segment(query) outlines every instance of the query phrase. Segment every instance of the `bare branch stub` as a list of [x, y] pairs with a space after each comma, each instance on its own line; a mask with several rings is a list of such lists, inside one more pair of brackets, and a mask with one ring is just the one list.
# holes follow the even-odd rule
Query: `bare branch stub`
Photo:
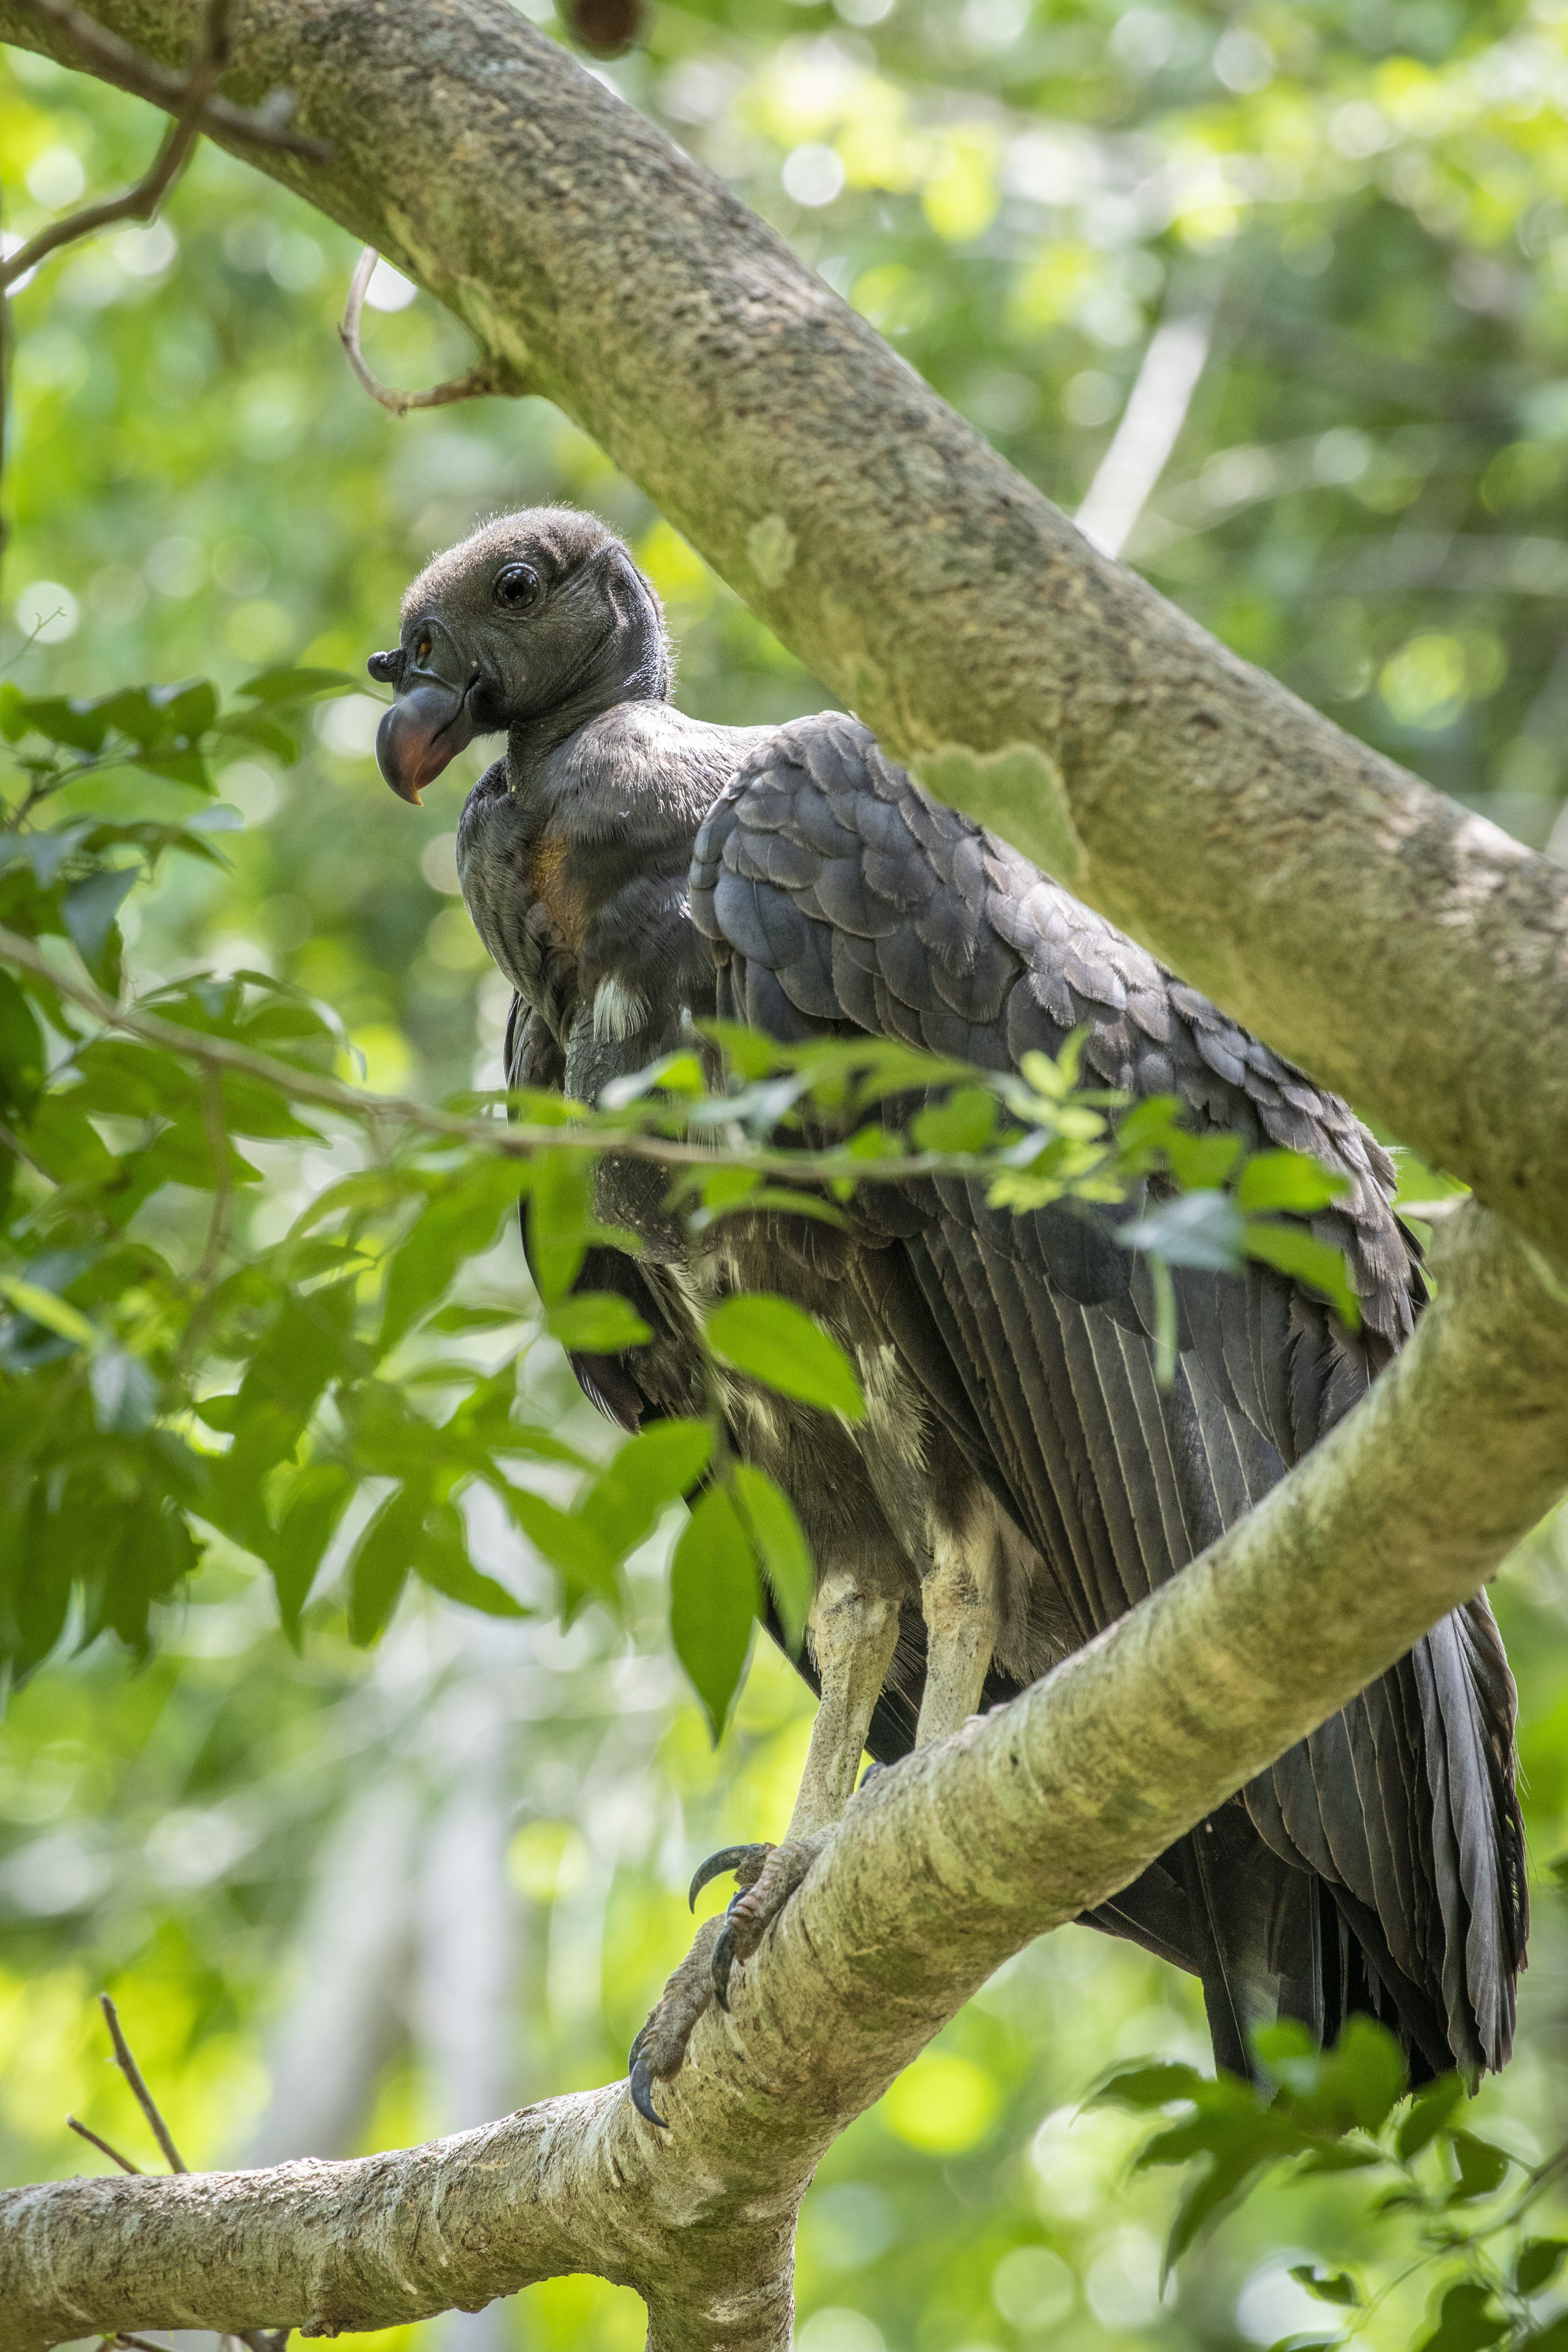
[[381, 405], [398, 417], [416, 410], [434, 408], [473, 398], [490, 396], [521, 397], [528, 388], [502, 363], [488, 360], [477, 362], [461, 376], [419, 392], [404, 392], [382, 384], [370, 370], [361, 347], [361, 324], [366, 293], [380, 256], [374, 247], [364, 247], [352, 279], [339, 331], [350, 366], [363, 389]]
[[[180, 110], [187, 79], [142, 54], [68, 0], [25, 0], [31, 12], [57, 26], [82, 53], [90, 68], [103, 79], [174, 113]], [[245, 109], [214, 93], [202, 105], [201, 129], [321, 164], [333, 159], [332, 143], [288, 129], [288, 113], [293, 103], [287, 91], [273, 92], [259, 110]]]
[[130, 2049], [119, 2020], [116, 2005], [110, 1995], [104, 1992], [98, 1997], [112, 2039], [116, 2060], [144, 2115], [173, 2172], [184, 2174], [188, 2169], [151, 2094]]
[[142, 2168], [122, 2154], [105, 2139], [80, 2122], [74, 2115], [67, 2114], [66, 2120], [68, 2127], [108, 2156], [121, 2169], [128, 2174], [142, 2177]]

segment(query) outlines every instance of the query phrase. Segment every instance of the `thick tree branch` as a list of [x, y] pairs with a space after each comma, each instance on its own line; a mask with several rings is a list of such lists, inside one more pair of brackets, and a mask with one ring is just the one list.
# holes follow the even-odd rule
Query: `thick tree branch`
[[[1413, 1340], [1360, 1409], [1203, 1559], [1016, 1702], [870, 1782], [757, 1957], [734, 1980], [732, 2013], [704, 2019], [684, 2071], [661, 2090], [671, 2128], [661, 2135], [636, 2116], [621, 2084], [545, 2103], [474, 2133], [349, 2164], [303, 2162], [258, 2173], [58, 2182], [0, 2198], [0, 2352], [22, 2352], [92, 2330], [297, 2326], [309, 2334], [400, 2324], [584, 2269], [635, 2287], [649, 2301], [653, 2352], [782, 2352], [789, 2337], [789, 2246], [797, 2202], [823, 2150], [1011, 1951], [1119, 1889], [1179, 1835], [1394, 1660], [1444, 1611], [1466, 1598], [1560, 1488], [1568, 1469], [1568, 1299], [1531, 1251], [1474, 1207], [1453, 1220], [1437, 1250], [1438, 1296]], [[1309, 1591], [1316, 1638], [1298, 1638]]]
[[[63, 38], [61, 61], [88, 68], [100, 78], [178, 114], [187, 85], [185, 79], [142, 55], [69, 0], [25, 0], [25, 5]], [[198, 129], [204, 132], [222, 131], [244, 147], [275, 148], [317, 163], [327, 160], [331, 151], [327, 143], [287, 129], [285, 114], [292, 103], [286, 92], [272, 93], [268, 111], [249, 111], [214, 93], [204, 97], [198, 110]]]
[[[335, 158], [318, 169], [281, 153], [256, 157], [447, 301], [488, 351], [579, 420], [801, 656], [943, 793], [997, 824], [1236, 1013], [1475, 1188], [1521, 1229], [1568, 1257], [1568, 912], [1562, 873], [1403, 773], [1210, 639], [1137, 578], [1101, 558], [737, 199], [500, 0], [395, 0], [384, 10], [343, 9], [335, 0], [249, 0], [237, 32], [235, 77], [258, 93], [286, 80]], [[187, 52], [198, 0], [100, 0], [102, 22], [164, 59]], [[0, 0], [0, 36], [73, 55], [26, 0]]]

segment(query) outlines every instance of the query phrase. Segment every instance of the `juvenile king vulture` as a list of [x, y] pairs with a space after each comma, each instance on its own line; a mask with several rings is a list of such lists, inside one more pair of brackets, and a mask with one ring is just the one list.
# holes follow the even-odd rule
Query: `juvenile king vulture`
[[[1363, 1317], [1353, 1337], [1315, 1295], [1257, 1264], [1243, 1276], [1177, 1269], [1179, 1361], [1173, 1384], [1155, 1383], [1152, 1276], [1097, 1221], [1066, 1206], [1016, 1216], [956, 1180], [861, 1188], [847, 1232], [772, 1213], [724, 1218], [694, 1244], [667, 1213], [660, 1172], [620, 1160], [601, 1171], [602, 1214], [642, 1237], [637, 1258], [598, 1251], [583, 1279], [626, 1295], [655, 1335], [647, 1345], [577, 1363], [587, 1393], [624, 1426], [703, 1409], [693, 1303], [740, 1289], [782, 1292], [819, 1318], [860, 1366], [869, 1415], [857, 1427], [735, 1381], [725, 1398], [735, 1447], [784, 1485], [808, 1532], [818, 1574], [804, 1672], [821, 1701], [788, 1841], [741, 1853], [744, 1916], [673, 1984], [634, 2052], [633, 2095], [651, 2116], [650, 2084], [677, 2070], [695, 2013], [795, 1883], [778, 1859], [805, 1854], [853, 1791], [864, 1748], [887, 1764], [1017, 1693], [1193, 1559], [1346, 1412], [1409, 1334], [1423, 1290], [1413, 1248], [1391, 1210], [1392, 1163], [1355, 1117], [976, 823], [931, 800], [855, 719], [830, 711], [775, 728], [726, 730], [678, 711], [659, 601], [617, 538], [591, 516], [557, 507], [502, 517], [431, 562], [404, 597], [400, 645], [369, 664], [395, 691], [377, 743], [385, 779], [411, 801], [473, 737], [505, 731], [508, 749], [468, 795], [457, 838], [463, 896], [488, 950], [514, 990], [508, 1080], [593, 1100], [610, 1079], [645, 1067], [713, 1013], [785, 1040], [869, 1033], [999, 1069], [1086, 1028], [1085, 1069], [1106, 1087], [1180, 1096], [1191, 1125], [1309, 1152], [1349, 1181], [1318, 1228], [1347, 1252]], [[1349, 2011], [1368, 2011], [1397, 2030], [1415, 2074], [1500, 2066], [1509, 2052], [1527, 1920], [1510, 1677], [1488, 1602], [1478, 1597], [1090, 1918], [1200, 1977], [1218, 2062], [1246, 2071], [1249, 2029], [1283, 2014], [1331, 2042]]]

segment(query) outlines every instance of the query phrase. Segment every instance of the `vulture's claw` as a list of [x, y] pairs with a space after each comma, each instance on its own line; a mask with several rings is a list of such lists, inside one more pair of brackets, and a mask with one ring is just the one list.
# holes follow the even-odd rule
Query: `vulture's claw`
[[748, 1959], [760, 1945], [767, 1929], [782, 1912], [825, 1842], [826, 1832], [818, 1832], [801, 1839], [789, 1839], [777, 1847], [766, 1850], [766, 1860], [750, 1885], [743, 1886], [729, 1906], [710, 1961], [713, 1995], [721, 2009], [727, 2011], [730, 1979], [735, 1961]]
[[633, 2042], [628, 2057], [630, 2097], [638, 2113], [661, 2128], [668, 2128], [668, 2121], [652, 2105], [652, 2088], [655, 2081], [668, 2081], [679, 2072], [693, 2028], [712, 1998], [710, 1967], [712, 1948], [723, 1922], [721, 1915], [703, 1923], [687, 1957], [669, 1979], [660, 1998]]
[[736, 1845], [721, 1849], [710, 1855], [699, 1866], [689, 1889], [689, 1906], [694, 1910], [697, 1895], [715, 1878], [732, 1872], [738, 1879], [742, 1890], [753, 1885], [761, 1876], [768, 1857], [775, 1849], [768, 1843]]
[[632, 2103], [642, 2116], [662, 2129], [668, 2129], [668, 2120], [657, 2111], [652, 2102], [651, 2088], [653, 2077], [648, 2059], [639, 2056], [632, 2065], [629, 2077], [629, 2088]]
[[710, 1971], [714, 1996], [721, 2009], [727, 2012], [729, 2008], [728, 1990], [730, 1977], [736, 1955], [736, 1925], [731, 1906], [712, 1952]]

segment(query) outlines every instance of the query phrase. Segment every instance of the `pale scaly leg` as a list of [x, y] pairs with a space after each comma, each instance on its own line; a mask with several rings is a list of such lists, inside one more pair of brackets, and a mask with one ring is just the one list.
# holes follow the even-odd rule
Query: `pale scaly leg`
[[725, 1849], [703, 1864], [692, 1881], [690, 1900], [710, 1879], [732, 1869], [743, 1886], [722, 1918], [708, 1921], [632, 2047], [631, 2095], [640, 2113], [662, 2125], [651, 2101], [652, 2084], [678, 2074], [689, 2036], [710, 1997], [725, 2006], [731, 1967], [755, 1951], [767, 1927], [787, 1903], [854, 1790], [870, 1721], [896, 1647], [899, 1612], [895, 1589], [878, 1576], [837, 1569], [821, 1579], [807, 1629], [823, 1691], [799, 1792], [784, 1843]]
[[918, 1723], [916, 1745], [920, 1748], [948, 1737], [978, 1711], [999, 1628], [996, 1551], [988, 1509], [974, 1512], [962, 1536], [940, 1534], [934, 1545], [931, 1569], [921, 1582], [921, 1599], [928, 1636], [926, 1677]]

